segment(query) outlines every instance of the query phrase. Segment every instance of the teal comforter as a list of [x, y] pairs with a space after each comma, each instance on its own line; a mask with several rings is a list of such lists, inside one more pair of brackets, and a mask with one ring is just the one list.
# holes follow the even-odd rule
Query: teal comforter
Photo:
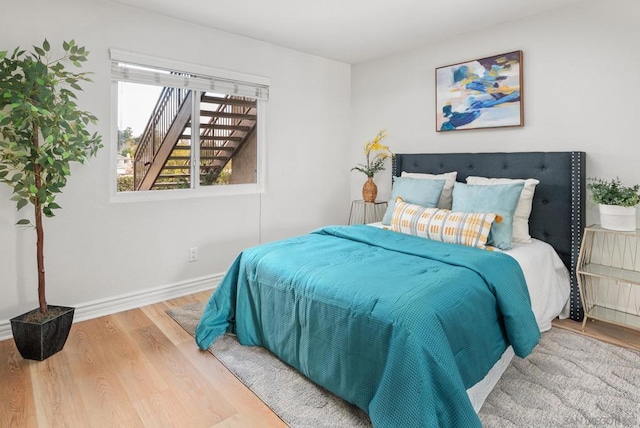
[[234, 332], [241, 344], [263, 346], [314, 381], [366, 411], [375, 427], [456, 427], [481, 426], [465, 391], [482, 379], [510, 343], [518, 356], [524, 357], [532, 351], [540, 337], [522, 272], [516, 260], [505, 254], [437, 242], [367, 226], [337, 226], [324, 228], [307, 235], [250, 248], [239, 255], [212, 296], [196, 329], [196, 342], [201, 349], [207, 349], [216, 338], [226, 332]]

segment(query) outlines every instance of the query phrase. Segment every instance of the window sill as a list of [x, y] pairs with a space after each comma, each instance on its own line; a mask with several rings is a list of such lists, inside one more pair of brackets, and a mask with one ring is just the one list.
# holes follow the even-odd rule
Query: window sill
[[167, 190], [149, 191], [114, 192], [110, 195], [110, 203], [148, 202], [153, 201], [179, 200], [208, 197], [220, 197], [259, 194], [264, 192], [264, 188], [259, 184], [238, 184], [236, 185], [212, 186], [207, 188]]

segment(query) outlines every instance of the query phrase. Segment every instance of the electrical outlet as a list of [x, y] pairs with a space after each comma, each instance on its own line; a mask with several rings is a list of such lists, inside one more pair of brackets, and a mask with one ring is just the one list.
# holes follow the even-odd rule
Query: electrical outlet
[[197, 247], [193, 247], [189, 249], [189, 260], [190, 262], [194, 262], [198, 260], [198, 251]]

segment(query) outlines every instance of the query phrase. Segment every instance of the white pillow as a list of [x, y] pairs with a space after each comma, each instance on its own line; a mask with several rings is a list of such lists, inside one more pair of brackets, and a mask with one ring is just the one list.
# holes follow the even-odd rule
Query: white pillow
[[437, 207], [441, 209], [446, 209], [450, 210], [452, 207], [452, 194], [457, 175], [457, 171], [447, 173], [439, 174], [415, 173], [409, 173], [403, 170], [400, 177], [405, 177], [423, 179], [442, 179], [446, 180], [439, 199]]
[[519, 199], [514, 216], [513, 229], [513, 242], [520, 243], [531, 243], [531, 238], [529, 231], [529, 218], [531, 213], [534, 194], [536, 185], [540, 183], [538, 179], [519, 179], [497, 178], [491, 178], [472, 176], [466, 178], [467, 184], [474, 185], [491, 185], [506, 184], [524, 182], [524, 186]]

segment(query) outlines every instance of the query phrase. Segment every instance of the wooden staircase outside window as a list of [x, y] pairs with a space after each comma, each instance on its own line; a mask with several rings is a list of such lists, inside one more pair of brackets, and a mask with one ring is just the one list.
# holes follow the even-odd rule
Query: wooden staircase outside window
[[[193, 91], [179, 88], [165, 87], [162, 91], [145, 129], [138, 143], [134, 160], [134, 190], [143, 190], [187, 188], [192, 187], [192, 174], [197, 173], [200, 186], [219, 184], [224, 178], [223, 172], [232, 173], [231, 166], [232, 160], [246, 143], [255, 137], [257, 120], [257, 104], [255, 99], [207, 92], [199, 93], [199, 117], [193, 121]], [[192, 136], [194, 132], [198, 133], [200, 143], [197, 169], [192, 167]]]

